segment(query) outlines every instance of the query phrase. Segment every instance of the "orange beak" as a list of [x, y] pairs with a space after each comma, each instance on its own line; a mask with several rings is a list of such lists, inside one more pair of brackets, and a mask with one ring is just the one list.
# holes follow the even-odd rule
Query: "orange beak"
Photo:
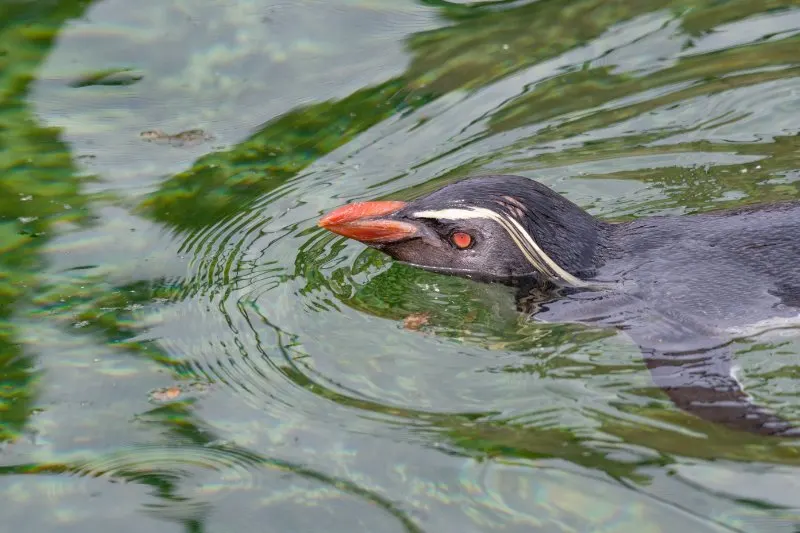
[[397, 201], [375, 201], [350, 204], [338, 208], [321, 218], [318, 225], [334, 233], [368, 244], [376, 244], [393, 242], [409, 238], [415, 235], [418, 231], [416, 226], [410, 223], [378, 218], [398, 211], [405, 206], [405, 202]]

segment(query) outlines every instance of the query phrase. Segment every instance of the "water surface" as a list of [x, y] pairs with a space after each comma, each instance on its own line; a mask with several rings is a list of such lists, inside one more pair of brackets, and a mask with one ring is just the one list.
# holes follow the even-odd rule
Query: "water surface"
[[[408, 199], [464, 176], [501, 171], [538, 179], [605, 220], [688, 213], [800, 196], [800, 2], [602, 0], [465, 2], [386, 0], [223, 1], [0, 1], [0, 455], [3, 531], [118, 531], [657, 532], [800, 531], [800, 445], [727, 431], [685, 415], [655, 389], [634, 345], [613, 331], [529, 322], [517, 312], [511, 290], [413, 270], [315, 227], [320, 214], [349, 201], [380, 198]], [[744, 337], [736, 345], [741, 380], [752, 397], [790, 419], [800, 420], [800, 329]]]

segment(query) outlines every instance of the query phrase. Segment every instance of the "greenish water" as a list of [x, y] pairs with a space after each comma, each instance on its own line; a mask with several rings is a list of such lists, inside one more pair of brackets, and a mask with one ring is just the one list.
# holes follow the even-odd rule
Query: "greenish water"
[[[602, 218], [622, 219], [800, 197], [800, 1], [557, 0], [476, 2], [427, 0], [298, 0], [294, 2], [190, 0], [0, 0], [0, 531], [225, 532], [229, 531], [592, 532], [796, 532], [800, 530], [800, 446], [723, 430], [678, 411], [653, 385], [635, 347], [614, 332], [528, 322], [516, 312], [510, 291], [417, 271], [317, 229], [319, 215], [352, 199], [409, 198], [461, 176], [498, 171], [537, 178]], [[737, 355], [747, 392], [790, 419], [800, 420], [800, 329], [741, 340]], [[403, 323], [421, 312], [427, 321], [416, 329]]]

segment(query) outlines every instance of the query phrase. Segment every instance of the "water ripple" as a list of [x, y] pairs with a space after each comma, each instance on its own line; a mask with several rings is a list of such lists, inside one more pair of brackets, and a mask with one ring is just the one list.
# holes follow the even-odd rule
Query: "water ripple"
[[[243, 494], [246, 489], [256, 489], [263, 497], [258, 505], [264, 506], [302, 499], [304, 505], [318, 505], [326, 500], [348, 498], [352, 499], [351, 505], [364, 503], [381, 510], [395, 520], [400, 529], [409, 533], [417, 533], [421, 531], [413, 519], [384, 497], [351, 481], [326, 474], [295, 463], [274, 458], [267, 458], [240, 448], [211, 442], [203, 446], [181, 445], [144, 445], [134, 446], [89, 460], [70, 463], [41, 463], [33, 465], [0, 466], [0, 474], [46, 475], [54, 473], [86, 478], [102, 478], [114, 483], [142, 484], [155, 488], [159, 497], [153, 503], [145, 505], [145, 510], [166, 519], [190, 520], [201, 516], [210, 509], [213, 502], [229, 495]], [[296, 486], [298, 480], [304, 480], [300, 487]], [[353, 520], [359, 520], [358, 515], [353, 515]]]

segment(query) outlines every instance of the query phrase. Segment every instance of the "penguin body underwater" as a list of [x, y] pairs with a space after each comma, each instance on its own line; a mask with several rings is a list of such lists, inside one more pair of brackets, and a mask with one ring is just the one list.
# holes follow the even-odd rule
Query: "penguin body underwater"
[[485, 281], [547, 288], [551, 295], [530, 311], [534, 320], [575, 323], [621, 329], [638, 345], [654, 381], [678, 407], [701, 418], [735, 429], [766, 435], [800, 437], [800, 429], [751, 401], [734, 374], [730, 344], [750, 329], [789, 324], [800, 316], [800, 201], [744, 207], [703, 214], [649, 217], [622, 223], [603, 222], [539, 182], [518, 176], [479, 176], [452, 183], [412, 202], [380, 201], [344, 205], [321, 218], [319, 225], [333, 232], [359, 241], [403, 262], [427, 270]]

